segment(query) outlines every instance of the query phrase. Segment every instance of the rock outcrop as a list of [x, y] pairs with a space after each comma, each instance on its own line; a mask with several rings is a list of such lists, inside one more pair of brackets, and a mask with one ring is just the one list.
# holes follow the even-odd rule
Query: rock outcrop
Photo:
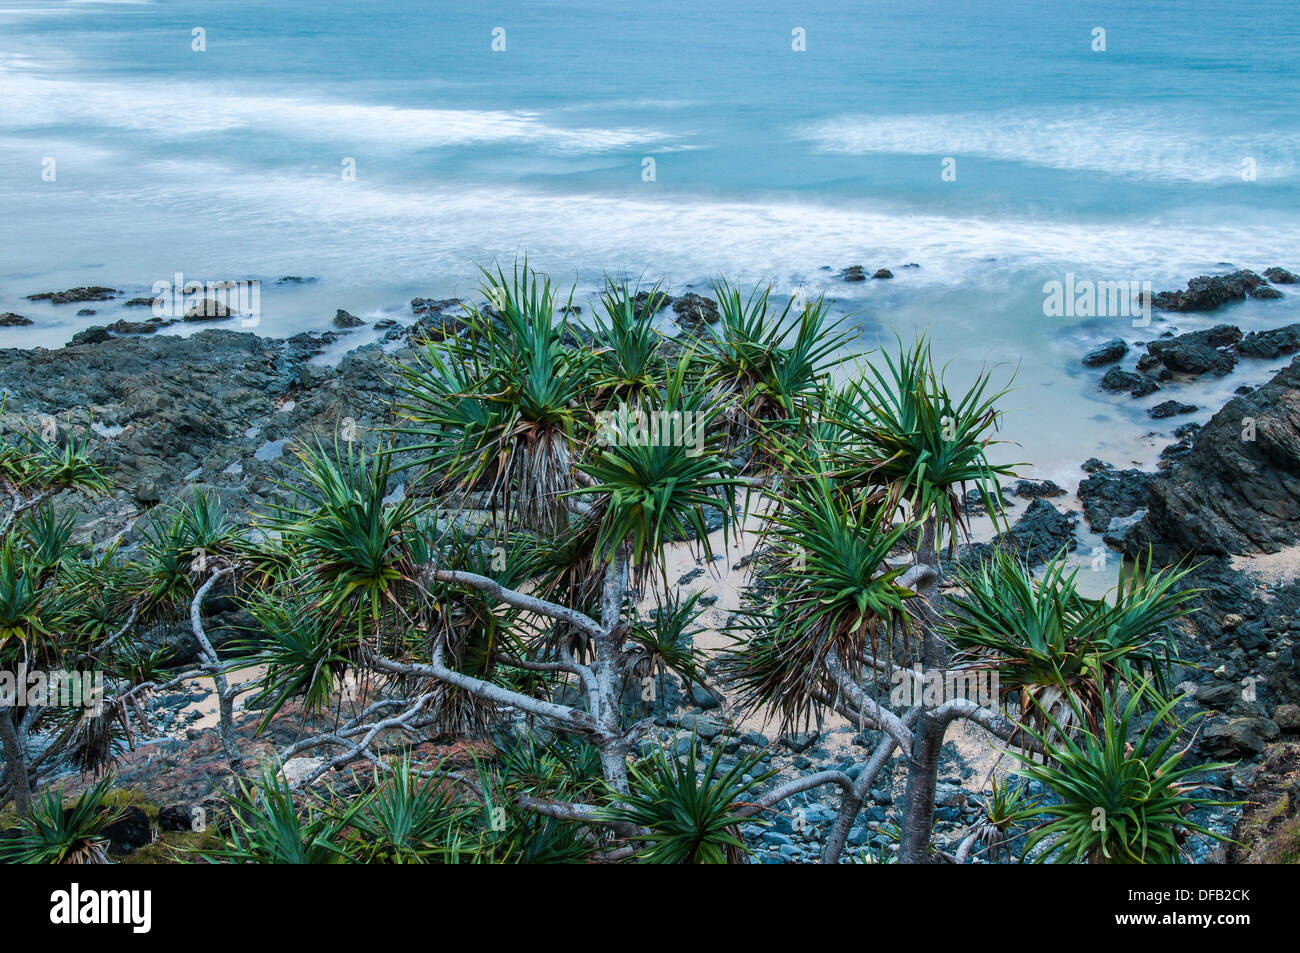
[[1266, 385], [1228, 402], [1195, 436], [1191, 451], [1151, 485], [1147, 517], [1129, 533], [1130, 547], [1136, 551], [1151, 546], [1160, 562], [1174, 562], [1187, 555], [1224, 555], [1274, 552], [1300, 541], [1300, 362], [1298, 358]]
[[1214, 310], [1230, 302], [1242, 300], [1249, 296], [1262, 299], [1282, 297], [1282, 293], [1271, 287], [1265, 278], [1250, 270], [1239, 270], [1226, 275], [1216, 276], [1199, 276], [1188, 280], [1187, 290], [1160, 292], [1152, 296], [1152, 305], [1163, 310], [1182, 312], [1200, 312]]

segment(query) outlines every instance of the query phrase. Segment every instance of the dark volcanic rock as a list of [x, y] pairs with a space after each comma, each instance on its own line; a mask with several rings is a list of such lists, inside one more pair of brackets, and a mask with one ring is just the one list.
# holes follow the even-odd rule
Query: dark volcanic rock
[[1264, 271], [1264, 276], [1267, 280], [1276, 284], [1295, 284], [1300, 282], [1296, 275], [1285, 269], [1275, 266], [1269, 268]]
[[[634, 297], [633, 312], [639, 318], [645, 309], [651, 303], [652, 292], [640, 291]], [[673, 305], [675, 300], [670, 296], [659, 292], [653, 295], [655, 299], [655, 308], [653, 313], [657, 314], [664, 309]]]
[[1217, 555], [1275, 552], [1300, 540], [1300, 362], [1299, 358], [1276, 375], [1272, 381], [1249, 394], [1232, 399], [1196, 434], [1192, 449], [1167, 476], [1152, 481], [1147, 517], [1129, 535], [1135, 547], [1152, 546], [1160, 562], [1174, 562], [1188, 554]]
[[159, 812], [159, 827], [161, 831], [168, 832], [192, 831], [194, 820], [191, 809], [186, 805], [177, 804], [162, 807]]
[[74, 334], [68, 346], [92, 344], [98, 344], [110, 340], [111, 336], [107, 328], [100, 326], [92, 326]]
[[[436, 341], [455, 336], [467, 330], [470, 326], [463, 318], [435, 309], [426, 308], [416, 312], [421, 316], [407, 329], [407, 337], [412, 341]], [[459, 302], [437, 302], [443, 305], [450, 306], [459, 304]]]
[[1100, 386], [1103, 390], [1118, 392], [1128, 392], [1134, 397], [1142, 397], [1159, 390], [1159, 385], [1148, 377], [1138, 373], [1123, 370], [1118, 366], [1112, 366], [1100, 380]]
[[1099, 367], [1114, 363], [1120, 360], [1128, 351], [1128, 345], [1121, 339], [1116, 338], [1103, 344], [1086, 354], [1082, 360], [1083, 366], [1094, 367]]
[[[243, 437], [250, 425], [267, 417], [283, 428], [288, 416], [276, 416], [276, 403], [301, 385], [300, 368], [312, 354], [309, 344], [270, 340], [232, 331], [204, 330], [190, 337], [134, 335], [113, 338], [105, 328], [91, 328], [78, 334], [79, 342], [58, 350], [0, 351], [0, 376], [7, 394], [5, 412], [24, 418], [46, 413], [73, 427], [89, 427], [91, 420], [123, 429], [117, 436], [97, 442], [96, 454], [128, 503], [137, 488], [159, 487], [166, 499], [186, 490], [185, 475], [209, 462], [215, 474], [240, 457], [241, 443], [249, 456], [267, 437]], [[363, 417], [360, 398], [334, 418], [334, 427], [342, 416]], [[315, 393], [298, 395], [300, 405], [318, 400]], [[120, 525], [103, 527], [105, 533], [122, 529]]]
[[1046, 500], [1038, 499], [1033, 501], [1009, 531], [997, 537], [996, 545], [1014, 549], [1033, 566], [1050, 561], [1062, 548], [1072, 552], [1078, 545], [1073, 531], [1077, 523], [1077, 516], [1074, 512], [1063, 513]]
[[[1261, 719], [1240, 717], [1211, 723], [1204, 729], [1200, 744], [1202, 749], [1212, 757], [1226, 759], [1249, 758], [1264, 752], [1266, 728], [1261, 731]], [[1273, 726], [1271, 734], [1276, 737], [1276, 726]]]
[[685, 330], [692, 331], [715, 323], [720, 319], [716, 301], [693, 293], [687, 293], [676, 300], [672, 306], [675, 313], [678, 326]]
[[858, 282], [866, 280], [866, 276], [864, 266], [860, 265], [854, 265], [846, 268], [841, 272], [839, 277], [846, 282]]
[[80, 316], [94, 316], [97, 312], [93, 309], [86, 308], [78, 310], [77, 315]]
[[1271, 290], [1264, 278], [1250, 270], [1241, 270], [1222, 276], [1200, 276], [1189, 280], [1186, 291], [1159, 292], [1151, 299], [1155, 307], [1169, 311], [1190, 312], [1214, 310], [1229, 302], [1242, 300], [1248, 296], [1261, 297], [1274, 297], [1267, 292]]
[[411, 310], [417, 317], [449, 310], [463, 306], [460, 299], [437, 299], [415, 298], [410, 301]]
[[166, 321], [160, 318], [152, 318], [142, 322], [132, 322], [121, 319], [108, 326], [108, 330], [116, 334], [150, 334], [155, 332], [159, 329], [175, 323], [174, 321]]
[[885, 268], [879, 268], [872, 276], [873, 279], [892, 279], [894, 276], [890, 270]]
[[1249, 333], [1234, 347], [1235, 352], [1244, 357], [1270, 359], [1300, 351], [1300, 324], [1293, 324], [1284, 327], [1267, 331]]
[[1195, 375], [1210, 373], [1216, 376], [1223, 376], [1230, 372], [1236, 364], [1236, 357], [1228, 348], [1242, 340], [1242, 333], [1238, 328], [1228, 325], [1220, 325], [1213, 328], [1160, 339], [1148, 343], [1147, 348], [1150, 355], [1171, 371]]
[[184, 315], [185, 322], [195, 322], [221, 320], [238, 316], [238, 312], [219, 301], [209, 298], [204, 298], [189, 308]]
[[1038, 481], [1024, 480], [1018, 480], [1012, 490], [1013, 494], [1019, 497], [1027, 499], [1052, 498], [1065, 495], [1066, 491], [1053, 481], [1049, 480]]
[[562, 345], [567, 348], [576, 349], [594, 346], [595, 339], [591, 332], [577, 324], [573, 324], [566, 327], [561, 339]]
[[32, 320], [18, 314], [10, 312], [0, 314], [0, 327], [26, 326], [34, 324]]
[[[981, 513], [987, 510], [984, 497], [979, 488], [974, 488], [966, 491], [962, 500], [963, 511], [969, 514]], [[992, 494], [990, 502], [1001, 512], [1005, 509], [1004, 505], [1006, 501], [1002, 490], [997, 492]]]
[[48, 292], [26, 295], [27, 299], [32, 301], [47, 300], [55, 304], [60, 304], [95, 301], [109, 300], [122, 293], [114, 289], [100, 286], [85, 286], [58, 292]]
[[145, 812], [138, 806], [129, 806], [124, 809], [120, 817], [104, 828], [104, 833], [110, 843], [111, 849], [118, 853], [126, 853], [151, 842], [153, 838], [152, 828]]
[[1157, 464], [1158, 469], [1164, 471], [1169, 469], [1174, 462], [1186, 456], [1191, 452], [1193, 445], [1192, 437], [1183, 437], [1162, 449]]
[[1228, 557], [1210, 557], [1191, 565], [1189, 574], [1174, 585], [1180, 590], [1195, 591], [1196, 610], [1175, 630], [1183, 672], [1172, 675], [1175, 682], [1185, 678], [1196, 683], [1195, 702], [1214, 713], [1200, 733], [1199, 745], [1206, 759], [1218, 757], [1252, 757], [1289, 722], [1289, 706], [1300, 700], [1300, 654], [1294, 644], [1300, 630], [1300, 580], [1283, 578], [1264, 578], [1234, 569]]
[[1083, 506], [1084, 517], [1090, 528], [1097, 532], [1105, 532], [1113, 519], [1129, 516], [1146, 506], [1149, 485], [1152, 475], [1135, 469], [1116, 470], [1110, 466], [1095, 471], [1080, 483], [1077, 494]]
[[1103, 390], [1112, 391], [1130, 391], [1141, 379], [1140, 375], [1134, 372], [1124, 370], [1118, 367], [1112, 367], [1101, 379], [1100, 386]]
[[149, 297], [135, 297], [124, 302], [123, 307], [151, 307], [156, 299]]
[[331, 323], [336, 327], [348, 329], [363, 326], [366, 322], [362, 319], [342, 309], [338, 309]]
[[1200, 409], [1195, 405], [1181, 403], [1175, 400], [1167, 400], [1152, 407], [1147, 411], [1152, 418], [1161, 419], [1183, 414], [1192, 413]]

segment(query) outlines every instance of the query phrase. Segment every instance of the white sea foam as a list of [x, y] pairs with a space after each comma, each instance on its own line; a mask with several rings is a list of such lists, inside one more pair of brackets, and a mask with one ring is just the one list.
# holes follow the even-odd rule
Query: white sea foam
[[297, 96], [244, 95], [208, 85], [142, 80], [111, 82], [47, 78], [11, 69], [0, 69], [0, 85], [5, 91], [6, 109], [0, 116], [0, 130], [29, 130], [58, 125], [126, 130], [167, 140], [191, 140], [202, 134], [247, 131], [293, 137], [308, 141], [379, 143], [388, 147], [410, 149], [516, 143], [554, 153], [599, 153], [658, 143], [672, 144], [674, 137], [657, 129], [624, 127], [562, 127], [545, 122], [538, 113], [522, 110], [486, 110], [402, 107]]
[[1242, 161], [1249, 156], [1256, 160], [1257, 181], [1278, 181], [1296, 175], [1296, 156], [1300, 151], [1300, 132], [1270, 128], [1265, 136], [1231, 130], [1221, 117], [1200, 116], [1171, 107], [1157, 111], [1138, 108], [1057, 107], [1050, 109], [1020, 108], [980, 113], [909, 115], [847, 115], [806, 124], [796, 134], [827, 154], [895, 154], [978, 157], [1065, 170], [1103, 173], [1108, 175], [1209, 184], [1241, 181]]
[[[1300, 246], [1300, 221], [1252, 216], [1238, 225], [1218, 214], [1198, 221], [1140, 218], [1103, 222], [1067, 223], [1054, 219], [937, 214], [859, 203], [790, 200], [732, 201], [658, 192], [653, 185], [612, 195], [369, 178], [348, 183], [323, 173], [253, 173], [211, 161], [173, 159], [134, 166], [142, 174], [125, 179], [106, 171], [104, 181], [68, 179], [38, 205], [50, 241], [66, 242], [59, 223], [68, 222], [78, 243], [139, 254], [110, 237], [125, 229], [164, 248], [184, 247], [194, 223], [202, 223], [207, 235], [230, 235], [229, 241], [203, 243], [204, 267], [243, 273], [252, 266], [283, 267], [347, 281], [369, 282], [379, 277], [465, 272], [470, 263], [527, 251], [557, 268], [645, 270], [684, 281], [724, 272], [771, 276], [826, 275], [819, 267], [859, 263], [894, 268], [901, 282], [841, 287], [845, 293], [884, 293], [903, 284], [990, 287], [1027, 271], [1060, 278], [1066, 269], [1101, 280], [1135, 278], [1168, 285], [1230, 258], [1242, 266], [1294, 265], [1294, 250]], [[107, 187], [114, 188], [116, 214], [106, 223], [81, 211]], [[20, 216], [29, 199], [0, 186], [0, 195]], [[39, 256], [27, 263], [25, 248], [11, 249], [13, 264], [41, 271]], [[174, 268], [161, 261], [147, 266], [168, 275]], [[139, 269], [125, 258], [118, 266], [128, 275]], [[924, 267], [900, 272], [899, 265], [915, 261]]]

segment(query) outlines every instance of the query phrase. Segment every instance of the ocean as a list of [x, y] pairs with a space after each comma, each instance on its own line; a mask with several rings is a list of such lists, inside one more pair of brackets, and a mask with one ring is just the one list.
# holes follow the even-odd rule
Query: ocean
[[[478, 265], [510, 265], [520, 256], [583, 299], [608, 275], [705, 293], [717, 275], [830, 298], [859, 327], [862, 351], [926, 329], [956, 385], [988, 366], [1000, 382], [1015, 377], [1000, 455], [1032, 464], [1025, 471], [1073, 486], [1085, 456], [1150, 466], [1177, 423], [1206, 419], [1239, 384], [1266, 381], [1277, 362], [1245, 362], [1233, 376], [1200, 389], [1200, 416], [1153, 422], [1144, 411], [1169, 392], [1138, 400], [1101, 393], [1078, 357], [1097, 342], [1116, 336], [1132, 341], [1227, 320], [1249, 330], [1300, 321], [1300, 291], [1277, 301], [1248, 301], [1211, 316], [1159, 316], [1145, 329], [1120, 316], [1046, 317], [1045, 282], [1122, 280], [1178, 289], [1193, 275], [1235, 268], [1300, 267], [1300, 97], [1296, 97], [1300, 18], [1290, 0], [1116, 2], [879, 0], [871, 3], [527, 3], [120, 0], [0, 1], [0, 309], [31, 317], [33, 326], [0, 328], [0, 347], [60, 347], [80, 328], [143, 315], [121, 303], [180, 273], [200, 281], [260, 279], [260, 335], [326, 328], [338, 307], [367, 319], [408, 318], [410, 297], [476, 296]], [[94, 283], [126, 292], [88, 317], [25, 295]], [[838, 272], [850, 265], [891, 269], [893, 280], [841, 281]], [[275, 285], [285, 275], [315, 278], [308, 284]]]

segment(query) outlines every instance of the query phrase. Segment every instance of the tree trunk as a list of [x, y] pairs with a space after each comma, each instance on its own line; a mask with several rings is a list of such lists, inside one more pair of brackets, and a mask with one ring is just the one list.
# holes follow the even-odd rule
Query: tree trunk
[[606, 570], [601, 599], [601, 635], [596, 638], [596, 657], [594, 665], [594, 696], [588, 701], [597, 726], [596, 744], [600, 752], [603, 774], [610, 788], [625, 795], [629, 790], [626, 758], [629, 747], [622, 731], [620, 700], [622, 685], [621, 649], [622, 635], [621, 615], [629, 581], [629, 553], [627, 545], [622, 545]]
[[933, 826], [939, 761], [946, 725], [934, 722], [928, 714], [922, 716], [915, 732], [912, 754], [913, 762], [908, 773], [905, 798], [906, 804], [898, 862], [906, 864], [927, 863]]
[[205, 597], [221, 576], [229, 570], [221, 569], [215, 571], [195, 594], [191, 604], [191, 627], [198, 643], [201, 657], [211, 667], [218, 704], [218, 733], [230, 768], [235, 777], [242, 780], [246, 778], [246, 769], [236, 738], [233, 714], [233, 703], [235, 695], [220, 667], [220, 659], [206, 634], [201, 619], [202, 605]]
[[[922, 686], [921, 714], [915, 730], [905, 794], [905, 808], [898, 861], [907, 864], [929, 863], [930, 858], [930, 844], [934, 821], [935, 801], [940, 754], [948, 723], [934, 720], [925, 708], [926, 694]], [[948, 647], [938, 628], [937, 600], [938, 596], [938, 575], [920, 587], [921, 606], [920, 613], [923, 630], [922, 659], [925, 671], [944, 670], [948, 662]], [[931, 517], [924, 522], [919, 553], [927, 561], [935, 557], [938, 547], [935, 519]]]
[[886, 736], [879, 744], [849, 790], [844, 792], [838, 815], [827, 838], [822, 857], [822, 864], [837, 864], [849, 834], [863, 803], [869, 795], [872, 786], [882, 770], [893, 757], [898, 744], [893, 738]]
[[31, 816], [32, 798], [24, 745], [20, 742], [11, 717], [11, 708], [0, 708], [0, 748], [2, 746], [11, 784], [15, 809], [20, 819]]

